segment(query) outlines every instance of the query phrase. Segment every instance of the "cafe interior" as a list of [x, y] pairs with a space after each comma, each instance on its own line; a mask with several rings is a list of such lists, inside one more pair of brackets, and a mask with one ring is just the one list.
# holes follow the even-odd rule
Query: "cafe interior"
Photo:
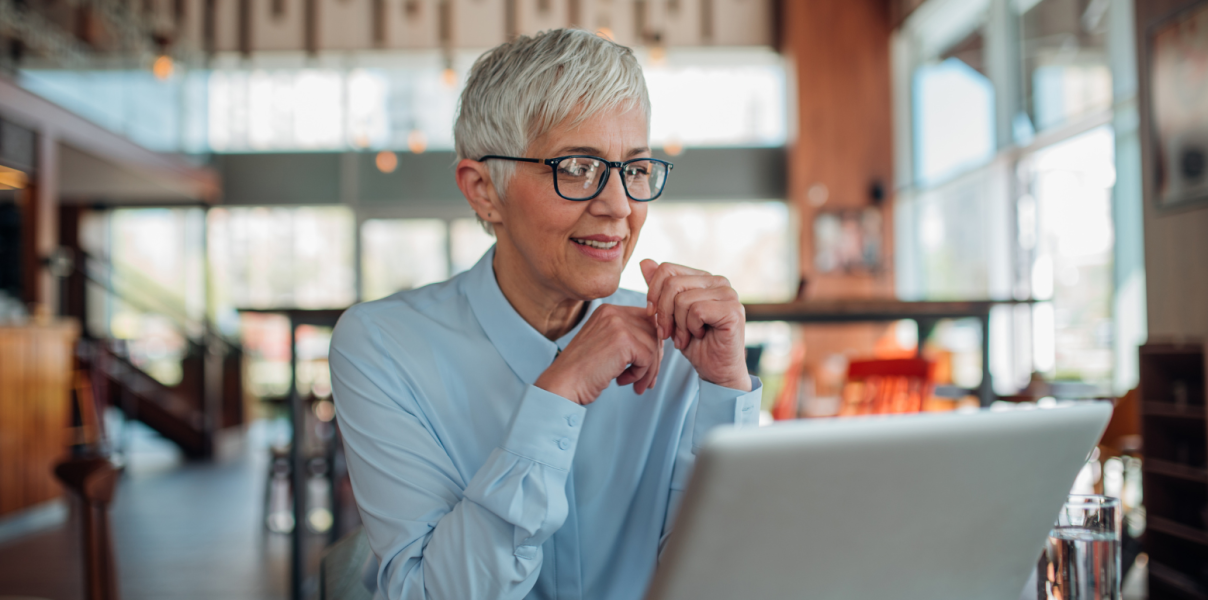
[[[453, 122], [469, 68], [482, 52], [515, 37], [564, 26], [582, 28], [634, 48], [650, 90], [652, 154], [676, 165], [663, 196], [652, 204], [634, 256], [694, 266], [727, 277], [746, 307], [747, 366], [763, 383], [761, 423], [893, 413], [945, 412], [1090, 398], [1114, 403], [1116, 413], [1073, 488], [1120, 499], [1123, 598], [1208, 598], [1208, 413], [1204, 403], [1208, 320], [1208, 0], [0, 0], [0, 598], [368, 598], [338, 566], [368, 555], [343, 452], [327, 360], [333, 328], [345, 308], [441, 281], [471, 268], [493, 244], [454, 182]], [[646, 283], [633, 259], [620, 286], [644, 292]]]

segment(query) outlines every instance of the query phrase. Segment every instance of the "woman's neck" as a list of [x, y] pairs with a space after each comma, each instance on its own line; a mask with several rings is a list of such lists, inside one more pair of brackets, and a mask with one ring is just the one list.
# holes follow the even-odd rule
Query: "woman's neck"
[[502, 244], [497, 244], [493, 264], [494, 273], [501, 291], [507, 300], [523, 319], [548, 339], [557, 340], [573, 329], [583, 317], [587, 303], [549, 289], [523, 264], [523, 260], [513, 248], [507, 248]]

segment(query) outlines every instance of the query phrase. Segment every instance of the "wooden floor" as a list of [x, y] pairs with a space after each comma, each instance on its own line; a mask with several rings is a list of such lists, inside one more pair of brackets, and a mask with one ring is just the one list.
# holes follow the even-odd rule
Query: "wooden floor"
[[[224, 463], [166, 463], [152, 469], [134, 469], [120, 482], [112, 513], [112, 518], [119, 573], [120, 595], [125, 600], [196, 600], [221, 598], [231, 600], [276, 600], [288, 597], [289, 537], [266, 533], [260, 525], [267, 461], [264, 451], [249, 450], [246, 456]], [[37, 533], [0, 545], [0, 595], [26, 595], [55, 600], [76, 600], [82, 598], [82, 570], [72, 522], [61, 527]]]

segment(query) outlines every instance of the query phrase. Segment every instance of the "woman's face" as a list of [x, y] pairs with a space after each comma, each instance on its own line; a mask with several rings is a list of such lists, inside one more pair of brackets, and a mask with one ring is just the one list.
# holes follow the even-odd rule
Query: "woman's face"
[[[503, 269], [509, 272], [519, 269], [549, 291], [578, 300], [590, 300], [611, 295], [618, 288], [622, 270], [631, 256], [646, 216], [647, 204], [629, 199], [622, 186], [618, 169], [613, 169], [603, 191], [593, 200], [576, 202], [564, 199], [555, 191], [550, 167], [544, 164], [516, 163], [516, 171], [509, 184], [501, 208], [501, 222], [495, 226], [501, 252], [497, 252], [498, 259], [520, 261]], [[650, 156], [644, 111], [636, 107], [630, 110], [617, 109], [598, 114], [575, 127], [559, 126], [532, 143], [524, 156], [542, 159], [574, 154], [593, 155], [613, 162]]]

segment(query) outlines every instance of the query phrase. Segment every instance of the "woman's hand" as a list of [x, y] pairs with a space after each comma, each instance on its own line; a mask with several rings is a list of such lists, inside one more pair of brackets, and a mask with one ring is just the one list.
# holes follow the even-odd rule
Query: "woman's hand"
[[640, 262], [640, 267], [649, 287], [647, 313], [655, 319], [658, 340], [670, 338], [695, 368], [702, 379], [720, 386], [746, 391], [752, 390], [745, 360], [745, 310], [726, 278], [671, 263], [660, 263], [647, 259]]
[[640, 394], [654, 385], [663, 356], [662, 339], [656, 338], [654, 321], [643, 308], [604, 304], [594, 311], [574, 338], [533, 385], [582, 405], [587, 405], [595, 401], [614, 379], [622, 386], [633, 383], [635, 392]]

